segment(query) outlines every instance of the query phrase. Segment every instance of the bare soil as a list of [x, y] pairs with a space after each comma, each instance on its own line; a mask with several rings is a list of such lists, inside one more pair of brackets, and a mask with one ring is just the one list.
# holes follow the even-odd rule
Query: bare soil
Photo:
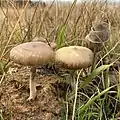
[[54, 74], [41, 74], [37, 73], [36, 78], [35, 78], [37, 82], [38, 86], [37, 87], [37, 96], [35, 100], [31, 102], [27, 102], [27, 98], [29, 97], [29, 82], [30, 68], [26, 67], [18, 66], [17, 67], [11, 68], [5, 77], [4, 82], [3, 80], [2, 85], [0, 88], [0, 107], [1, 113], [4, 119], [7, 120], [58, 120], [60, 119], [59, 115], [60, 109], [60, 104], [59, 99], [56, 93], [55, 87], [52, 85], [56, 82], [57, 78]]

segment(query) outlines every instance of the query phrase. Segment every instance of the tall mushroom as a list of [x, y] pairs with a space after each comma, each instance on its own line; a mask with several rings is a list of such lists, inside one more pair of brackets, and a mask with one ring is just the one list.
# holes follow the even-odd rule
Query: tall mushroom
[[34, 100], [36, 96], [36, 83], [34, 79], [36, 71], [36, 67], [40, 65], [46, 64], [50, 62], [54, 59], [54, 51], [47, 44], [42, 42], [27, 42], [29, 43], [24, 43], [17, 46], [13, 48], [12, 49], [10, 52], [10, 59], [16, 63], [27, 66], [31, 66], [31, 71], [29, 84], [30, 90], [30, 95], [28, 99], [29, 100]]
[[[46, 39], [43, 37], [36, 37], [31, 41], [34, 42], [43, 42], [47, 44], [54, 50], [56, 49], [57, 45], [55, 42], [55, 41], [50, 42]], [[49, 63], [43, 66], [44, 67], [46, 68], [44, 69], [52, 70], [53, 73], [55, 70], [55, 68], [54, 63], [50, 64]]]

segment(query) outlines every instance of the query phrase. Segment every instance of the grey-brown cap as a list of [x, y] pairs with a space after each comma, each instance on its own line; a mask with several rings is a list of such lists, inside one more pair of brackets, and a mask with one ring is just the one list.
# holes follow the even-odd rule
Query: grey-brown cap
[[41, 42], [27, 42], [29, 43], [24, 43], [17, 46], [13, 48], [12, 49], [10, 52], [10, 59], [15, 62], [19, 64], [30, 66], [37, 66], [43, 64], [45, 64], [53, 60], [54, 58], [54, 52], [50, 46], [45, 43]]
[[93, 22], [92, 29], [94, 31], [103, 31], [104, 30], [108, 31], [109, 29], [109, 24], [105, 22], [95, 22], [94, 24]]
[[70, 46], [68, 47], [64, 47], [57, 50], [55, 54], [55, 60], [61, 67], [71, 69], [78, 69], [87, 68], [91, 66], [93, 61], [93, 56], [94, 56], [92, 51], [89, 49], [85, 47], [79, 46]]
[[110, 34], [108, 33], [110, 32], [105, 30], [103, 31], [90, 31], [90, 33], [84, 38], [87, 40], [88, 40], [93, 43], [102, 43], [107, 42], [107, 39], [108, 41]]

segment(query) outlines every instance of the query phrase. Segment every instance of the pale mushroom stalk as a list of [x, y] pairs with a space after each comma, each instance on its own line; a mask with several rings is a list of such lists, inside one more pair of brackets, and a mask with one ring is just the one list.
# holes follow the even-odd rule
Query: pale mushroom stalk
[[71, 83], [71, 89], [74, 90], [75, 88], [76, 81], [75, 77], [76, 73], [75, 75], [76, 71], [77, 70], [70, 70]]
[[36, 71], [36, 67], [31, 67], [30, 74], [29, 86], [30, 90], [30, 95], [28, 99], [28, 102], [30, 100], [34, 100], [36, 96], [36, 83], [35, 79]]
[[96, 49], [98, 48], [94, 47], [93, 52], [94, 54], [92, 64], [91, 69], [91, 73], [93, 71], [95, 63], [96, 56], [97, 50]]

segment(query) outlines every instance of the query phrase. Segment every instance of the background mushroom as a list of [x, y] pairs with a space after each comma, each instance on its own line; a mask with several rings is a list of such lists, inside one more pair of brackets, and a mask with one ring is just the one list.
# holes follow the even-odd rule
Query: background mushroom
[[86, 39], [88, 44], [88, 48], [92, 50], [92, 51], [96, 51], [97, 52], [101, 50], [101, 47], [102, 49], [106, 41], [107, 42], [109, 38], [109, 36], [110, 36], [108, 31], [90, 31], [90, 33], [84, 38]]
[[101, 50], [101, 47], [103, 47], [104, 43], [107, 42], [110, 36], [109, 27], [108, 23], [102, 22], [100, 23], [94, 23], [92, 27], [92, 29], [89, 33], [85, 38], [87, 40], [88, 46], [92, 51], [97, 51]]
[[[86, 39], [88, 44], [88, 48], [92, 50], [94, 53], [94, 59], [93, 63], [95, 63], [95, 60], [96, 52], [101, 51], [101, 50], [104, 46], [105, 42], [107, 42], [110, 36], [109, 26], [108, 23], [102, 22], [101, 23], [97, 23], [93, 24], [92, 31], [88, 32], [90, 33], [84, 38]], [[93, 64], [91, 71], [92, 69], [93, 71], [94, 66]]]
[[47, 44], [42, 42], [27, 42], [29, 43], [24, 43], [17, 46], [13, 48], [10, 52], [10, 59], [16, 63], [27, 66], [31, 66], [31, 71], [29, 84], [30, 90], [30, 95], [28, 99], [28, 100], [32, 100], [35, 99], [36, 95], [36, 83], [34, 79], [36, 71], [36, 67], [40, 65], [46, 64], [50, 62], [54, 59], [54, 51]]
[[109, 24], [105, 22], [95, 22], [92, 24], [92, 28], [90, 28], [94, 31], [101, 31], [106, 30], [106, 32], [109, 28]]

